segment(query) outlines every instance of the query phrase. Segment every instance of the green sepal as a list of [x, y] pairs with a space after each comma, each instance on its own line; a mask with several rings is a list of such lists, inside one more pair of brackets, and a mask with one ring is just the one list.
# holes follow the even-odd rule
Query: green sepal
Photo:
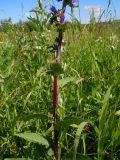
[[52, 24], [57, 21], [57, 16], [52, 16], [49, 21], [50, 23], [51, 24]]
[[61, 65], [61, 64], [56, 63], [52, 63], [50, 66], [50, 71], [47, 73], [55, 76], [57, 76], [63, 73], [63, 69]]
[[65, 32], [65, 31], [67, 28], [67, 24], [64, 23], [60, 23], [57, 27], [57, 31], [60, 32]]

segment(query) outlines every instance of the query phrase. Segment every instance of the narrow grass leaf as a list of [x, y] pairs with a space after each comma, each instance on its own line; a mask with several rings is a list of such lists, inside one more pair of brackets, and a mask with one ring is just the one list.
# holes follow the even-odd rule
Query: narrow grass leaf
[[77, 149], [78, 147], [81, 134], [84, 128], [88, 122], [82, 122], [79, 126], [78, 124], [78, 128], [76, 132], [74, 143], [74, 151], [73, 160], [77, 159], [76, 158], [77, 153]]
[[115, 146], [120, 145], [120, 118], [119, 118], [116, 130], [113, 132], [112, 137], [111, 145], [113, 146], [114, 145]]
[[24, 101], [24, 108], [26, 106], [27, 102], [28, 102], [30, 97], [32, 93], [32, 90], [27, 96], [25, 100]]
[[111, 88], [113, 87], [110, 87], [107, 91], [104, 97], [103, 104], [100, 114], [99, 121], [99, 130], [101, 134], [104, 127], [107, 116], [106, 118], [107, 115], [108, 109], [108, 104], [110, 96]]

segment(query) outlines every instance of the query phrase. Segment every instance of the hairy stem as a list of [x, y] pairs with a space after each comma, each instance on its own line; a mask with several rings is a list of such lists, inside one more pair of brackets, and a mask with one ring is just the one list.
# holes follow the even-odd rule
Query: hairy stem
[[[58, 160], [58, 139], [59, 133], [55, 126], [56, 126], [57, 120], [57, 106], [58, 92], [58, 76], [54, 76], [54, 84], [53, 99], [53, 120], [54, 134], [54, 150], [55, 160]], [[60, 62], [61, 47], [62, 45], [62, 32], [59, 32], [58, 35], [58, 47], [56, 55], [56, 63], [59, 64]]]
[[[54, 75], [54, 89], [53, 93], [54, 91], [53, 96], [53, 119], [54, 135], [54, 152], [55, 160], [58, 160], [58, 142], [59, 132], [56, 128], [57, 120], [57, 108], [58, 92], [58, 76]], [[58, 45], [56, 55], [56, 64], [60, 64], [61, 46], [62, 47], [63, 32], [61, 31], [59, 31], [58, 34]], [[65, 5], [63, 5], [63, 10], [62, 8], [61, 16], [64, 14], [65, 10]], [[59, 23], [63, 23], [62, 21]]]

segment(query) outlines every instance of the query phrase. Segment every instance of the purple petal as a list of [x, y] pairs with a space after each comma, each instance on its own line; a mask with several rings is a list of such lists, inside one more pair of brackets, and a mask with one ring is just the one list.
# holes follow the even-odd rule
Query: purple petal
[[78, 3], [80, 1], [78, 0], [72, 0], [72, 5], [74, 3]]
[[57, 14], [58, 11], [57, 10], [53, 5], [50, 10], [51, 10], [52, 14]]
[[64, 13], [60, 18], [60, 21], [63, 23], [65, 19]]

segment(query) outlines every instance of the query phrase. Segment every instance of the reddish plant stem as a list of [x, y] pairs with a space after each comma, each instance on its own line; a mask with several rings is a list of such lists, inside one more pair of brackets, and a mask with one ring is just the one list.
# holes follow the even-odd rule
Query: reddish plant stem
[[62, 44], [63, 34], [64, 33], [60, 32], [58, 34], [58, 46], [56, 58], [56, 63], [60, 64], [60, 60], [61, 50]]
[[[58, 160], [58, 142], [59, 132], [56, 128], [57, 118], [57, 107], [58, 93], [58, 76], [55, 75], [54, 78], [54, 84], [53, 99], [53, 120], [54, 134], [54, 152], [55, 160]], [[56, 55], [56, 63], [59, 64], [60, 62], [61, 47], [62, 45], [62, 32], [59, 32], [58, 37], [58, 47]]]
[[58, 160], [58, 132], [55, 127], [57, 120], [56, 113], [57, 109], [57, 105], [58, 93], [58, 86], [57, 82], [58, 84], [58, 80], [57, 76], [54, 76], [54, 86], [53, 101], [53, 120], [54, 134], [54, 152], [55, 160]]

